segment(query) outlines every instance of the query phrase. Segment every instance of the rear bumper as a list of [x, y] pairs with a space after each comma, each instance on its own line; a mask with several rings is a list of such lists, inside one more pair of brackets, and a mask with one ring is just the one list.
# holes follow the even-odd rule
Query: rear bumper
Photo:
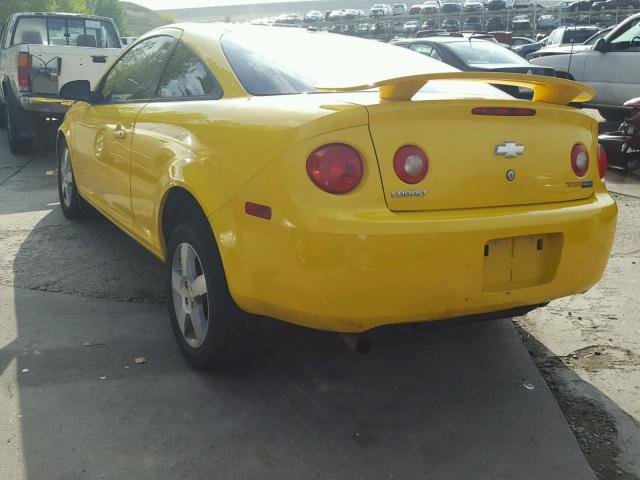
[[[318, 329], [345, 332], [362, 332], [380, 325], [443, 319], [501, 311], [545, 303], [553, 299], [586, 291], [600, 279], [606, 266], [615, 231], [617, 208], [612, 198], [602, 191], [585, 200], [551, 204], [464, 210], [394, 213], [387, 210], [352, 212], [310, 209], [293, 204], [274, 206], [272, 220], [266, 220], [244, 215], [244, 201], [234, 200], [209, 217], [221, 252], [231, 293], [237, 304], [246, 311]], [[553, 269], [540, 283], [501, 288], [487, 288], [483, 249], [489, 240], [548, 234], [561, 239]]]
[[44, 114], [59, 115], [61, 120], [72, 104], [72, 101], [58, 98], [38, 97], [21, 97], [21, 105], [24, 110], [36, 113]]

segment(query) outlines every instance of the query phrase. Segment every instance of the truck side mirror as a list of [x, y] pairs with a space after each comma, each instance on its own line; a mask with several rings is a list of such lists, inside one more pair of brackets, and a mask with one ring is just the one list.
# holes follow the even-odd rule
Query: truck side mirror
[[74, 80], [63, 85], [60, 91], [60, 97], [65, 99], [77, 101], [90, 102], [92, 98], [90, 83], [88, 80]]
[[605, 38], [601, 38], [596, 41], [596, 42], [594, 46], [594, 50], [600, 52], [606, 52], [608, 49], [608, 43], [607, 45]]

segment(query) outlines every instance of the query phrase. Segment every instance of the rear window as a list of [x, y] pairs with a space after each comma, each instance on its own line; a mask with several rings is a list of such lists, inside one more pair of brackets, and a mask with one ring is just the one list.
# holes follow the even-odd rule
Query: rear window
[[463, 61], [469, 65], [504, 64], [523, 64], [528, 65], [528, 62], [515, 53], [495, 43], [484, 41], [462, 41], [460, 42], [448, 42], [447, 47], [451, 48]]
[[[236, 76], [246, 91], [255, 96], [317, 92], [316, 86], [332, 87], [366, 85], [379, 80], [418, 74], [457, 71], [452, 67], [407, 49], [392, 45], [348, 36], [306, 32], [274, 27], [270, 29], [237, 31], [225, 34], [221, 40], [224, 52]], [[426, 84], [422, 92], [444, 92], [460, 94], [482, 94], [495, 96], [497, 91], [492, 87], [461, 82], [434, 81]]]
[[592, 29], [569, 29], [565, 30], [562, 40], [562, 43], [568, 44], [573, 43], [583, 43], [593, 35], [598, 32], [598, 28]]
[[84, 18], [46, 17], [21, 17], [18, 21], [11, 45], [23, 43], [42, 45], [54, 45], [103, 48], [120, 48], [120, 44], [113, 25], [109, 22]]

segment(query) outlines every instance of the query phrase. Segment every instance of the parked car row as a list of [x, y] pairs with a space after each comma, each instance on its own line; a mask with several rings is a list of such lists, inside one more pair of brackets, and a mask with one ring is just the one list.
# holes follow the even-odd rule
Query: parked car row
[[[640, 13], [626, 19], [617, 26], [601, 30], [596, 27], [564, 27], [553, 30], [549, 36], [538, 42], [524, 37], [516, 37], [517, 41], [512, 41], [513, 52], [501, 45], [491, 35], [471, 33], [455, 33], [458, 26], [456, 19], [445, 19], [440, 30], [418, 31], [416, 39], [398, 39], [391, 43], [414, 50], [465, 71], [504, 71], [556, 76], [580, 81], [592, 86], [597, 94], [591, 103], [605, 119], [620, 120], [626, 112], [619, 107], [631, 98], [640, 97]], [[514, 96], [521, 96], [524, 92], [513, 87], [500, 87]]]
[[[466, 16], [463, 20], [453, 17], [446, 18], [440, 22], [437, 20], [426, 20], [422, 28], [442, 28], [451, 32], [462, 31], [487, 31], [510, 30], [518, 32], [529, 31], [532, 29], [532, 23], [527, 15], [517, 15], [509, 19], [498, 17]], [[551, 30], [557, 27], [558, 23], [553, 16], [541, 16], [537, 26], [537, 31]], [[404, 23], [413, 25], [420, 22], [411, 20]], [[552, 17], [546, 19], [541, 17]]]
[[572, 2], [562, 2], [552, 7], [546, 7], [530, 0], [426, 0], [421, 4], [409, 5], [404, 3], [386, 4], [373, 4], [366, 14], [363, 10], [347, 9], [328, 10], [323, 13], [317, 10], [311, 10], [302, 17], [297, 14], [283, 14], [274, 19], [274, 23], [315, 23], [325, 21], [349, 20], [365, 17], [375, 18], [412, 15], [440, 14], [494, 12], [506, 10], [520, 11], [527, 10], [536, 16], [540, 15], [538, 28], [554, 28], [559, 26], [560, 18], [553, 18], [553, 15], [538, 13], [545, 11], [571, 12], [592, 10], [597, 11], [624, 9], [640, 9], [640, 0], [580, 0]]

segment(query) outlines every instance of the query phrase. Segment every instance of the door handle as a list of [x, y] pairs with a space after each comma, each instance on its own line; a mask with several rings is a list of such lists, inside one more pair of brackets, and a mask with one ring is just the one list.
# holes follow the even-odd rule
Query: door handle
[[119, 126], [115, 129], [114, 134], [115, 138], [120, 139], [125, 139], [127, 136], [127, 132]]

